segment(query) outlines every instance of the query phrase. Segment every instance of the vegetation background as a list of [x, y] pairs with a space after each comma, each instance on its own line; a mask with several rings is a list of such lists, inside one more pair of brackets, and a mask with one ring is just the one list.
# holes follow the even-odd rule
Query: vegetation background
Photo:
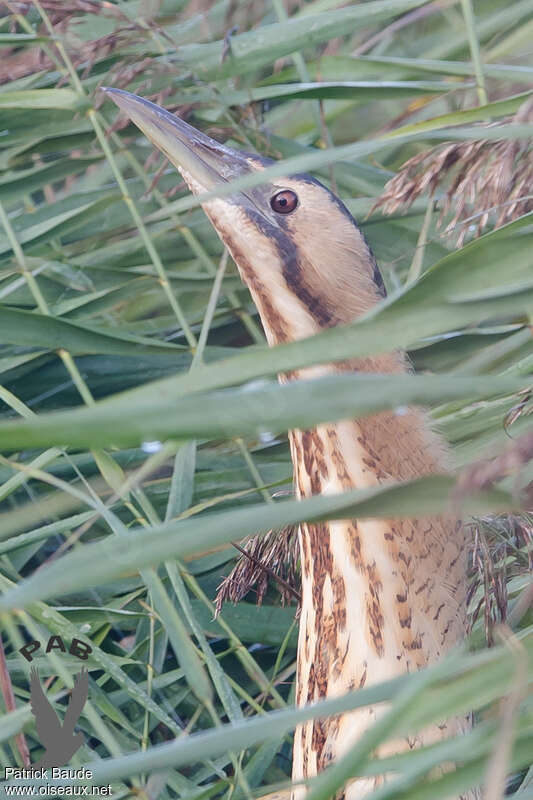
[[[0, 491], [1, 680], [0, 761], [3, 766], [33, 764], [42, 753], [28, 700], [28, 665], [17, 651], [28, 638], [79, 637], [91, 643], [89, 700], [79, 723], [86, 739], [71, 765], [91, 764], [96, 782], [113, 784], [115, 798], [251, 798], [290, 781], [291, 732], [298, 718], [389, 700], [390, 711], [311, 793], [313, 800], [330, 797], [349, 775], [392, 771], [393, 779], [372, 796], [377, 800], [448, 798], [467, 786], [483, 782], [488, 800], [512, 793], [520, 800], [533, 799], [533, 714], [532, 517], [524, 510], [531, 495], [533, 437], [528, 390], [533, 354], [530, 320], [533, 299], [532, 152], [533, 7], [530, 0], [370, 0], [345, 6], [337, 0], [7, 0], [0, 5]], [[471, 648], [432, 670], [341, 697], [312, 712], [294, 712], [292, 689], [297, 629], [294, 600], [282, 605], [275, 582], [258, 586], [264, 602], [256, 606], [255, 588], [214, 620], [216, 589], [239, 555], [230, 542], [320, 516], [415, 514], [445, 508], [451, 498], [473, 517]], [[267, 351], [255, 309], [203, 213], [177, 174], [97, 90], [103, 85], [126, 88], [165, 105], [218, 139], [287, 161], [282, 171], [311, 171], [332, 186], [358, 219], [381, 265], [390, 298], [352, 327]], [[395, 487], [297, 503], [290, 498], [291, 472], [286, 430], [411, 402], [424, 402], [453, 448], [459, 479], [438, 477]], [[278, 387], [276, 370], [399, 347], [408, 347], [418, 375], [319, 380], [308, 386]], [[453, 712], [474, 708], [478, 725], [468, 737], [381, 761], [372, 754], [377, 743]], [[80, 662], [68, 654], [42, 649], [35, 660], [56, 709], [64, 707]], [[268, 562], [274, 571], [298, 584], [284, 544]], [[434, 765], [452, 762], [458, 769], [439, 774]]]

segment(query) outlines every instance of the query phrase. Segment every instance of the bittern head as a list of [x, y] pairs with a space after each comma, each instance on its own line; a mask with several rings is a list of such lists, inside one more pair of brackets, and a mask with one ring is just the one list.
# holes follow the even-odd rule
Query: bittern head
[[[379, 300], [383, 293], [383, 285], [373, 257], [360, 230], [349, 212], [340, 200], [318, 181], [307, 175], [299, 174], [288, 177], [268, 179], [258, 185], [206, 200], [202, 204], [218, 234], [229, 250], [258, 307], [270, 344], [310, 335], [319, 329], [351, 321]], [[217, 142], [162, 108], [140, 97], [118, 89], [104, 90], [179, 171], [194, 194], [203, 195], [244, 176], [260, 172], [274, 162], [260, 156], [235, 150]]]

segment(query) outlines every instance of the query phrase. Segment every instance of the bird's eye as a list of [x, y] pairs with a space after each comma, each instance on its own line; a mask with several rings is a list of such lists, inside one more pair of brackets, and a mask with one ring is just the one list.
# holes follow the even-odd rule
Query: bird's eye
[[282, 214], [288, 214], [295, 210], [298, 204], [298, 197], [295, 192], [288, 190], [282, 190], [274, 195], [270, 200], [270, 204], [273, 211]]

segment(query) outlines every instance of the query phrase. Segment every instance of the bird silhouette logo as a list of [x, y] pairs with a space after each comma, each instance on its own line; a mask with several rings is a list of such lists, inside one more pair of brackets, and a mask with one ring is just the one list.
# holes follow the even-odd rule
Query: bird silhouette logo
[[86, 669], [82, 669], [75, 677], [74, 687], [71, 694], [71, 698], [62, 724], [44, 692], [40, 683], [37, 670], [32, 667], [30, 677], [30, 697], [31, 707], [36, 723], [36, 728], [39, 739], [45, 749], [44, 753], [34, 766], [38, 768], [46, 768], [61, 767], [67, 764], [84, 742], [84, 736], [80, 733], [74, 733], [74, 728], [82, 712], [88, 696], [88, 673]]

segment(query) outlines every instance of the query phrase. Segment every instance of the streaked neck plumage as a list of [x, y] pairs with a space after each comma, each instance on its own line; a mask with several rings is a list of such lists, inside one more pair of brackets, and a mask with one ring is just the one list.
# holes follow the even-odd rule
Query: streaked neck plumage
[[[301, 525], [299, 530], [302, 580], [302, 603], [298, 653], [297, 700], [299, 705], [394, 677], [433, 662], [464, 637], [466, 626], [466, 550], [464, 533], [455, 519], [436, 518], [411, 520], [352, 520]], [[345, 236], [329, 235], [326, 212], [320, 248], [314, 248], [311, 260], [296, 247], [284, 253], [282, 240], [271, 237], [260, 250], [247, 250], [232, 237], [233, 219], [225, 232], [217, 209], [216, 223], [258, 308], [270, 345], [310, 336], [327, 327], [351, 322], [383, 298], [383, 287], [375, 261], [359, 229], [344, 208]], [[445, 449], [420, 410], [401, 408], [362, 419], [321, 425], [314, 429], [289, 432], [297, 497], [305, 497], [374, 486], [386, 480], [406, 480], [446, 469]], [[293, 776], [296, 781], [315, 775], [350, 746], [372, 722], [380, 711], [370, 708], [300, 726], [295, 733]], [[404, 355], [395, 352], [377, 357], [307, 368], [280, 377], [281, 381], [310, 378], [341, 371], [402, 372], [408, 369]], [[465, 726], [464, 720], [452, 720], [394, 744], [394, 750], [431, 742]], [[355, 800], [378, 786], [381, 777], [355, 780], [346, 788], [345, 800]], [[302, 242], [307, 237], [300, 227], [298, 235]]]

